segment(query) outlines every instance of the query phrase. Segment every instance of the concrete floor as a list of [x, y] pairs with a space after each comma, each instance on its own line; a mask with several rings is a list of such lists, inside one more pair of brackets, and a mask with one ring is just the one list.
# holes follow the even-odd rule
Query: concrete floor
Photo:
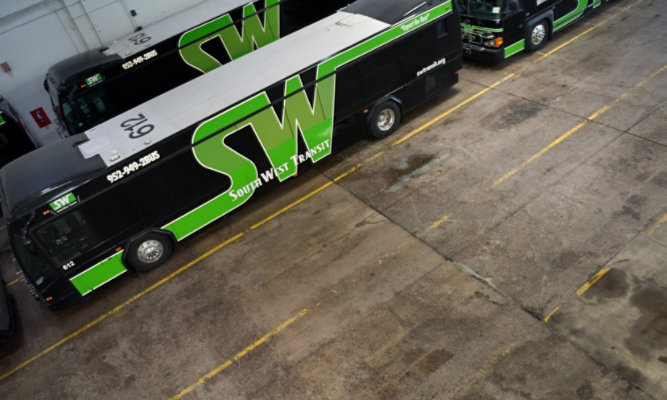
[[[21, 315], [18, 334], [0, 349], [0, 398], [5, 399], [533, 399], [666, 399], [667, 395], [667, 27], [667, 5], [661, 1], [614, 1], [555, 37], [541, 52], [520, 55], [496, 68], [466, 63], [459, 85], [408, 116], [402, 129], [384, 141], [358, 141], [231, 217], [180, 243], [170, 263], [148, 274], [128, 274], [96, 292], [79, 305], [53, 313], [31, 299], [22, 284], [10, 285]], [[15, 279], [4, 237], [1, 272], [9, 283]]]

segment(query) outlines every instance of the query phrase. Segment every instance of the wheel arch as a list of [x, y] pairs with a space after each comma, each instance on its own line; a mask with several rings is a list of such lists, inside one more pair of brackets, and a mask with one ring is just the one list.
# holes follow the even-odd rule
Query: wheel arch
[[524, 35], [527, 37], [530, 33], [534, 25], [543, 20], [548, 20], [549, 28], [547, 34], [547, 38], [551, 41], [553, 34], [554, 18], [554, 14], [552, 9], [548, 9], [537, 15], [533, 17], [526, 22]]
[[130, 269], [134, 269], [131, 264], [127, 259], [129, 255], [129, 251], [133, 244], [149, 234], [157, 234], [168, 238], [171, 244], [172, 248], [174, 248], [178, 241], [173, 233], [170, 231], [153, 227], [142, 230], [133, 236], [125, 242], [124, 251], [122, 256], [121, 261], [126, 268]]

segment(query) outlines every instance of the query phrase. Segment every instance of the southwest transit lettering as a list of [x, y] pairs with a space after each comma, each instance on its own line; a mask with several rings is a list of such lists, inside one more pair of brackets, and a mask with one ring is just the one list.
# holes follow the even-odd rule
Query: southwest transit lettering
[[[193, 149], [195, 157], [202, 166], [228, 176], [231, 181], [231, 186], [223, 195], [219, 206], [224, 213], [231, 211], [250, 199], [257, 188], [273, 179], [277, 179], [281, 182], [296, 174], [299, 165], [307, 160], [318, 161], [330, 154], [332, 141], [335, 76], [330, 76], [317, 83], [313, 104], [309, 100], [299, 75], [287, 80], [285, 84], [285, 96], [282, 118], [279, 118], [265, 93], [261, 93], [234, 108], [223, 113], [202, 124], [196, 131], [193, 138], [194, 144], [207, 137]], [[271, 164], [272, 168], [260, 175], [253, 161], [236, 152], [225, 144], [225, 139], [247, 127], [252, 128]], [[298, 137], [299, 133], [308, 149], [304, 154], [298, 154]], [[239, 120], [243, 122], [220, 131], [223, 128]]]

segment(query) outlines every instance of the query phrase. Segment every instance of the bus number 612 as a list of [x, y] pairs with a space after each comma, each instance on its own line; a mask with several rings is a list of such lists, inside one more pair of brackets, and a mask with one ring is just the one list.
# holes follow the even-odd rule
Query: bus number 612
[[140, 112], [136, 118], [131, 118], [121, 123], [119, 126], [125, 130], [130, 132], [129, 137], [133, 139], [141, 138], [143, 136], [148, 134], [154, 130], [155, 126], [148, 123], [148, 119]]

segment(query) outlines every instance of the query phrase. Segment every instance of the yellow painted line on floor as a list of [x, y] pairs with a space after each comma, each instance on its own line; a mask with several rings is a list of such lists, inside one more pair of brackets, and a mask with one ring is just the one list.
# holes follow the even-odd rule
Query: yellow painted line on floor
[[[576, 291], [576, 296], [579, 297], [592, 287], [613, 268], [609, 267], [605, 267], [600, 270], [595, 274], [585, 283]], [[544, 318], [544, 323], [548, 323], [551, 318], [558, 312], [560, 308], [569, 301], [565, 300]]]
[[241, 359], [271, 338], [279, 333], [307, 314], [309, 311], [307, 308], [302, 310], [297, 314], [281, 324], [259, 339], [238, 353], [203, 376], [194, 384], [189, 386], [173, 397], [169, 400], [176, 400], [180, 399], [223, 371], [235, 362]]
[[567, 302], [566, 300], [565, 302], [558, 306], [543, 319], [544, 323], [548, 323], [552, 316], [559, 310], [561, 306]]
[[[494, 188], [503, 183], [530, 164], [558, 145], [585, 126], [588, 122], [596, 119], [608, 111], [614, 106], [630, 94], [626, 92], [608, 104], [604, 106], [592, 114], [583, 121], [562, 135], [554, 141], [522, 163], [517, 167], [507, 173], [493, 183], [492, 187]], [[652, 79], [667, 69], [667, 65], [664, 65], [653, 73], [647, 78], [636, 84], [633, 89], [636, 90], [643, 86]]]
[[517, 173], [549, 151], [555, 147], [566, 139], [570, 136], [578, 131], [588, 123], [587, 119], [574, 127], [541, 150], [522, 163], [516, 168], [510, 171], [500, 178], [493, 183], [492, 187], [496, 187], [509, 179]]
[[600, 270], [583, 285], [578, 289], [576, 293], [578, 297], [582, 295], [591, 287], [597, 282], [606, 274], [610, 271], [611, 268], [607, 267]]
[[280, 215], [293, 208], [320, 192], [332, 185], [335, 181], [330, 181], [316, 189], [276, 212], [268, 217], [253, 225], [249, 227], [252, 230], [256, 229], [279, 216]]
[[18, 283], [19, 281], [19, 279], [15, 279], [15, 280], [7, 284], [7, 287], [10, 287]]
[[661, 225], [667, 222], [667, 214], [665, 214], [647, 233], [648, 236], [650, 236], [654, 234]]
[[533, 62], [537, 63], [559, 51], [563, 48], [573, 43], [573, 42], [590, 33], [601, 26], [606, 24], [619, 15], [634, 7], [639, 4], [643, 2], [643, 0], [639, 0], [623, 8], [617, 12], [601, 22], [591, 27], [567, 41], [558, 46], [545, 54]]
[[449, 216], [443, 216], [443, 217], [436, 221], [430, 226], [429, 230], [432, 230], [436, 228], [449, 219]]
[[450, 109], [434, 118], [428, 122], [404, 136], [400, 139], [392, 143], [392, 146], [396, 146], [408, 140], [422, 131], [456, 111], [471, 102], [493, 89], [504, 82], [516, 76], [516, 73], [510, 73], [503, 78], [466, 99]]
[[275, 213], [252, 226], [244, 232], [239, 233], [235, 235], [214, 247], [184, 266], [175, 271], [113, 309], [102, 315], [73, 333], [67, 336], [41, 352], [20, 364], [15, 368], [0, 376], [0, 381], [5, 379], [34, 362], [55, 349], [61, 346], [115, 314], [122, 310], [140, 298], [156, 289], [175, 277], [186, 271], [223, 248], [243, 237], [248, 231], [259, 227], [289, 210], [330, 186], [336, 181], [342, 179], [356, 169], [355, 167], [336, 177], [333, 181], [328, 182]]
[[141, 292], [135, 295], [111, 310], [103, 314], [81, 328], [52, 345], [41, 352], [20, 364], [16, 367], [0, 376], [0, 382], [59, 347], [67, 343], [81, 334], [97, 325], [111, 316], [122, 310], [140, 298], [156, 289], [175, 277], [179, 275], [210, 256], [219, 250], [234, 242], [244, 235], [244, 233], [239, 233], [214, 247], [194, 260], [178, 269]]
[[583, 32], [579, 34], [565, 42], [561, 44], [555, 48], [547, 52], [543, 56], [532, 62], [537, 63], [550, 56], [557, 52], [563, 48], [571, 44], [575, 41], [597, 29], [598, 26], [592, 26]]

